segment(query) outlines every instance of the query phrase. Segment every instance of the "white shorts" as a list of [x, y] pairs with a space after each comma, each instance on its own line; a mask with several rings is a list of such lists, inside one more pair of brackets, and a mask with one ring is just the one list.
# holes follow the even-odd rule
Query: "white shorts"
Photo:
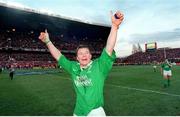
[[[94, 109], [89, 112], [87, 116], [106, 116], [104, 109], [101, 107]], [[73, 116], [78, 116], [74, 114]]]
[[172, 71], [171, 70], [167, 71], [163, 70], [163, 75], [166, 76], [172, 76]]

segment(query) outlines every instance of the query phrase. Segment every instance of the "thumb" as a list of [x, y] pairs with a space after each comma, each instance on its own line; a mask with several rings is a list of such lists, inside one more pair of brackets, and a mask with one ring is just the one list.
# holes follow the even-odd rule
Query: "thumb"
[[47, 30], [48, 29], [45, 29], [45, 33], [48, 33]]

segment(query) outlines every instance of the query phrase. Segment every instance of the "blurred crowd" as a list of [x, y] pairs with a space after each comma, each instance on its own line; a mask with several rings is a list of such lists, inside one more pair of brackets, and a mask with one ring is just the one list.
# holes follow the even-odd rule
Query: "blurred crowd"
[[[38, 39], [39, 33], [31, 32], [21, 32], [4, 30], [0, 30], [0, 66], [7, 68], [11, 67], [20, 68], [32, 68], [36, 67], [47, 68], [54, 68], [58, 67], [55, 60], [52, 57], [48, 51], [48, 50], [45, 44], [43, 43]], [[75, 60], [75, 51], [79, 44], [88, 44], [90, 47], [92, 51], [93, 57], [95, 58], [99, 56], [104, 46], [105, 46], [103, 41], [97, 39], [97, 42], [91, 41], [87, 38], [78, 41], [73, 38], [69, 37], [68, 38], [61, 35], [51, 35], [50, 33], [50, 38], [53, 44], [59, 49], [60, 49], [65, 56], [71, 60]]]
[[124, 62], [122, 63], [133, 64], [150, 64], [154, 62], [161, 63], [165, 61], [165, 59], [167, 59], [171, 60], [176, 59], [174, 58], [180, 59], [180, 48], [172, 48], [174, 49], [168, 48], [162, 48], [164, 49], [160, 49], [150, 52], [140, 52], [133, 54], [129, 56], [121, 62]]
[[[48, 51], [48, 50], [45, 44], [41, 42], [38, 38], [39, 34], [39, 32], [36, 33], [32, 31], [30, 32], [22, 32], [6, 30], [0, 30], [0, 67], [8, 68], [12, 67], [19, 68], [37, 68], [35, 67], [44, 68], [56, 68], [58, 67], [56, 62], [52, 57]], [[88, 37], [81, 39], [78, 40], [74, 37], [76, 36], [66, 37], [61, 34], [62, 35], [51, 35], [50, 33], [50, 38], [52, 42], [57, 48], [61, 50], [64, 55], [71, 60], [76, 60], [75, 53], [76, 49], [79, 44], [86, 44], [90, 46], [93, 55], [93, 59], [97, 58], [100, 54], [105, 46], [105, 44], [106, 40], [99, 39], [95, 40], [88, 39]], [[180, 48], [171, 49], [169, 48], [165, 48], [163, 49], [159, 49], [152, 52], [139, 52], [131, 55], [125, 58], [120, 58], [116, 59], [115, 64], [115, 65], [134, 64], [149, 64], [155, 61], [158, 63], [164, 62], [165, 58], [169, 59], [176, 58], [180, 58]]]

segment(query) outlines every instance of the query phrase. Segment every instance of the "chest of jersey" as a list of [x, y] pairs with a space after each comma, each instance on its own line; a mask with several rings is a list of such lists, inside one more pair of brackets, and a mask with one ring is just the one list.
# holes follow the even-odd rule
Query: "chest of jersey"
[[75, 87], [76, 91], [84, 95], [89, 93], [93, 93], [97, 91], [95, 90], [101, 90], [103, 87], [103, 83], [104, 81], [102, 77], [103, 77], [103, 76], [98, 67], [99, 66], [93, 65], [87, 68], [88, 69], [84, 69], [74, 70], [74, 71], [72, 75], [73, 83]]

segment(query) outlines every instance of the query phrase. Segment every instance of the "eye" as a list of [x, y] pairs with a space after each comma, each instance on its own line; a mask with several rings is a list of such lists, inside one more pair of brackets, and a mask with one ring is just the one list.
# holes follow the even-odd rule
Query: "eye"
[[87, 50], [85, 54], [89, 54], [89, 50], [88, 52]]

